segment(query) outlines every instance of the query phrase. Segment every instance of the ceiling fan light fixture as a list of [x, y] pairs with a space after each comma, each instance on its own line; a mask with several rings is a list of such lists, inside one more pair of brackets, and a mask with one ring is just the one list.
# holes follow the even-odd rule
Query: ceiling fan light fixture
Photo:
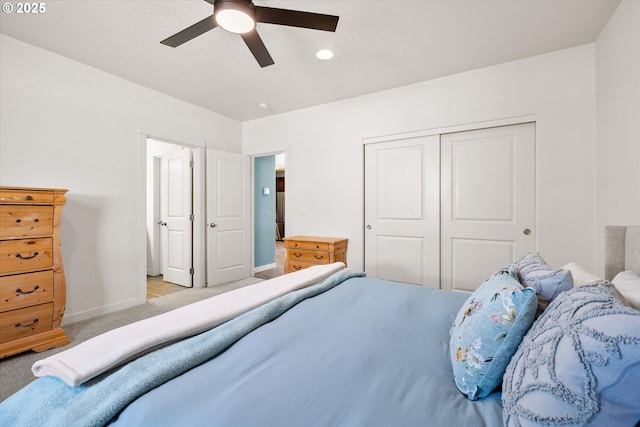
[[230, 32], [240, 34], [246, 33], [253, 30], [256, 25], [254, 10], [248, 5], [241, 1], [223, 1], [216, 1], [214, 8], [214, 14], [217, 24], [224, 29]]

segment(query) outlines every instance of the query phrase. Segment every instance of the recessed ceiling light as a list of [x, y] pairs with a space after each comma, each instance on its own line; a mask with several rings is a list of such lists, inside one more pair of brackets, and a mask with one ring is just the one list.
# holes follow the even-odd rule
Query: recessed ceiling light
[[331, 50], [327, 49], [322, 49], [318, 51], [317, 50], [316, 57], [319, 59], [324, 60], [328, 60], [332, 58], [333, 58], [334, 54]]
[[262, 110], [269, 110], [270, 108], [269, 104], [265, 102], [260, 102], [258, 105], [258, 107]]

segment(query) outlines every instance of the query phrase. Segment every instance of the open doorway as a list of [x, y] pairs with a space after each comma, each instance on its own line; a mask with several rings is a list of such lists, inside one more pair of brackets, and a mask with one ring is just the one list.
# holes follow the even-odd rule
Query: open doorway
[[147, 299], [168, 294], [193, 286], [194, 258], [194, 173], [194, 149], [183, 145], [147, 138]]
[[285, 196], [286, 192], [286, 152], [272, 154], [253, 157], [254, 197], [254, 276], [259, 278], [268, 279], [284, 274], [284, 246], [282, 240], [285, 236], [287, 225]]

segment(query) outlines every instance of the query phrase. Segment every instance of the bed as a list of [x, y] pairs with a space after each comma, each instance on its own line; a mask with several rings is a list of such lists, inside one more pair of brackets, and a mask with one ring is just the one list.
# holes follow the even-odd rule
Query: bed
[[[201, 324], [182, 340], [164, 336], [165, 343], [154, 343], [80, 379], [44, 375], [0, 404], [0, 425], [121, 426], [423, 426], [636, 425], [640, 420], [640, 405], [636, 388], [640, 381], [640, 312], [631, 306], [640, 287], [635, 281], [640, 273], [640, 226], [636, 227], [606, 227], [608, 281], [594, 276], [572, 263], [558, 270], [530, 257], [499, 270], [472, 295], [368, 278], [362, 273], [337, 266], [335, 271], [259, 304], [227, 316], [203, 333]], [[617, 277], [623, 292], [632, 302], [626, 301], [610, 282]], [[479, 333], [490, 327], [492, 338], [480, 344]], [[64, 364], [64, 351], [55, 363]], [[528, 288], [520, 283], [531, 279]], [[496, 352], [487, 354], [494, 343]]]

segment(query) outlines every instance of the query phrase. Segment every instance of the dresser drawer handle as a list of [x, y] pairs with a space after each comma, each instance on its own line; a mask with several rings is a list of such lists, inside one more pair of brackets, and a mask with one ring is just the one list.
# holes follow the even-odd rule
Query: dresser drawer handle
[[22, 254], [18, 253], [15, 256], [18, 258], [25, 260], [32, 259], [36, 257], [39, 253], [37, 251], [32, 253], [34, 254], [31, 256], [22, 256]]
[[297, 270], [303, 269], [302, 268], [302, 266], [297, 265], [293, 265], [293, 268]]
[[37, 324], [39, 320], [40, 319], [36, 318], [29, 324], [25, 324], [17, 323], [16, 322], [15, 327], [29, 327], [33, 326]]
[[302, 253], [295, 253], [295, 252], [292, 254], [296, 257], [301, 257], [302, 255]]
[[320, 260], [324, 258], [324, 255], [320, 255], [314, 254], [314, 258], [318, 260]]
[[34, 290], [28, 291], [23, 291], [19, 288], [16, 289], [15, 292], [20, 294], [27, 295], [25, 294], [30, 294], [36, 291], [40, 287], [37, 285], [35, 285], [33, 289]]
[[[17, 223], [19, 223], [23, 221], [19, 218], [18, 218], [14, 221]], [[39, 223], [39, 219], [38, 218], [34, 218], [34, 220], [33, 221], [37, 223], [38, 221]]]
[[27, 195], [26, 198], [26, 200], [30, 201], [34, 199], [33, 198], [31, 195]]

